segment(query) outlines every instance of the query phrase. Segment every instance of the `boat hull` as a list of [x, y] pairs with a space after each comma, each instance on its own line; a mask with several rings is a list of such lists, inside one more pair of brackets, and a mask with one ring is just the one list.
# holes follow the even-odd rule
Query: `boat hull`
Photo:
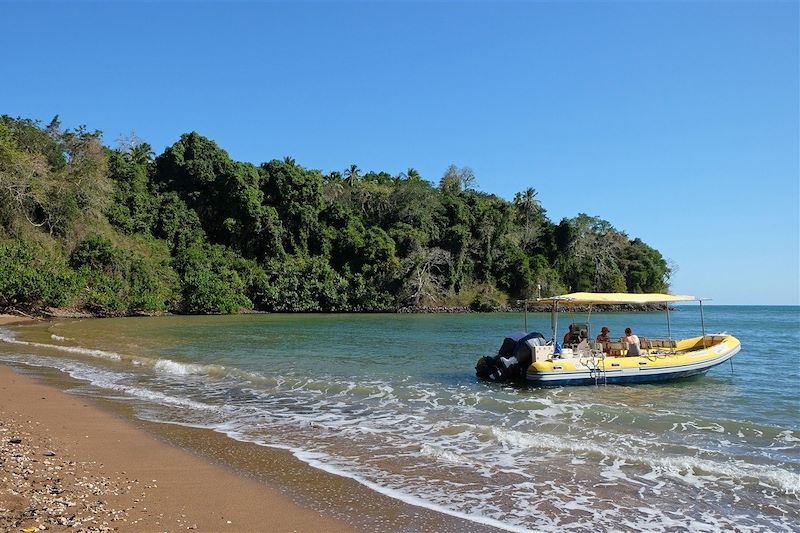
[[703, 374], [712, 368], [728, 360], [739, 352], [741, 345], [737, 338], [727, 335], [706, 336], [709, 347], [702, 347], [703, 337], [678, 341], [674, 350], [660, 352], [656, 351], [633, 357], [589, 357], [560, 360], [555, 359], [532, 364], [526, 374], [526, 381], [531, 384], [543, 386], [592, 385], [602, 383], [626, 384], [670, 381]]

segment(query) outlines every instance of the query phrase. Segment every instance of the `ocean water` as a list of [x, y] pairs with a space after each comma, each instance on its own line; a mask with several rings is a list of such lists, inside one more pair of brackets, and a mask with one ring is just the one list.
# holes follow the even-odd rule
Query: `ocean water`
[[[513, 531], [798, 531], [800, 522], [800, 306], [705, 306], [705, 326], [708, 333], [727, 331], [742, 340], [742, 351], [733, 359], [702, 376], [676, 382], [648, 385], [541, 388], [483, 383], [473, 376], [477, 357], [495, 353], [505, 333], [522, 329], [522, 314], [410, 315], [264, 315], [66, 320], [0, 329], [0, 361], [17, 366], [56, 368], [86, 382], [71, 392], [128, 402], [141, 419], [215, 429], [233, 439], [287, 449], [314, 467], [352, 478], [369, 488], [400, 500], [486, 525]], [[591, 318], [592, 336], [605, 324], [618, 337], [627, 326], [647, 338], [667, 338], [665, 313], [594, 313]], [[681, 306], [671, 314], [672, 338], [700, 335], [700, 315], [696, 306]], [[549, 333], [550, 314], [529, 314], [529, 329]], [[562, 313], [560, 332], [572, 317]]]

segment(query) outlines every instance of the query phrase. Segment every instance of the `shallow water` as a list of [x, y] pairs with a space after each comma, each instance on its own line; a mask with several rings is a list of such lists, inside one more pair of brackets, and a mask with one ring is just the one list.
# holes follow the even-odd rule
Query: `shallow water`
[[[494, 352], [505, 334], [523, 327], [520, 314], [416, 315], [256, 315], [221, 317], [174, 317], [60, 321], [0, 330], [0, 362], [57, 368], [88, 382], [73, 392], [128, 401], [142, 419], [211, 428], [239, 440], [288, 449], [310, 465], [353, 478], [384, 494], [479, 523], [511, 530], [594, 530], [794, 531], [800, 519], [800, 307], [706, 306], [706, 332], [728, 331], [742, 340], [742, 351], [732, 360], [697, 378], [657, 385], [543, 388], [501, 386], [476, 381], [473, 368], [478, 356]], [[667, 323], [665, 313], [593, 314], [593, 334], [606, 324], [617, 337], [627, 325], [647, 338], [666, 338]], [[700, 334], [699, 309], [686, 306], [670, 314], [673, 339]], [[550, 315], [530, 314], [529, 329], [549, 332]], [[562, 315], [561, 332], [569, 317]]]

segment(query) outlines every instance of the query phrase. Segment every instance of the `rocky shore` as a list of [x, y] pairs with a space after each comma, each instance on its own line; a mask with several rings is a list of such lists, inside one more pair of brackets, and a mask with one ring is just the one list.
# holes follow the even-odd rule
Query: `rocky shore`
[[[394, 311], [400, 314], [448, 314], [486, 312], [506, 313], [511, 312], [525, 312], [525, 307], [519, 303], [512, 305], [500, 305], [483, 309], [478, 309], [468, 306], [405, 306]], [[85, 310], [77, 310], [50, 308], [22, 310], [15, 308], [0, 309], [0, 312], [13, 317], [36, 319], [71, 318], [102, 318], [110, 315], [92, 313]], [[623, 304], [616, 305], [592, 306], [592, 313], [617, 312], [662, 311], [666, 309], [665, 304], [655, 304], [637, 305]], [[531, 313], [552, 311], [550, 305], [528, 305], [527, 311]], [[571, 310], [575, 312], [585, 312], [589, 311], [589, 306], [571, 306]], [[169, 315], [170, 313], [151, 314], [137, 313], [129, 316], [156, 316]], [[267, 312], [248, 310], [244, 310], [239, 314], [262, 314]], [[676, 309], [671, 306], [671, 310]]]
[[136, 525], [137, 521], [130, 516], [133, 507], [109, 505], [109, 498], [135, 494], [135, 501], [145, 501], [151, 486], [122, 472], [112, 477], [96, 473], [100, 465], [91, 461], [78, 461], [63, 452], [53, 439], [43, 434], [40, 422], [14, 417], [3, 411], [3, 418], [0, 422], [0, 478], [6, 490], [0, 491], [0, 530], [50, 531], [103, 532], [118, 529], [120, 524]]

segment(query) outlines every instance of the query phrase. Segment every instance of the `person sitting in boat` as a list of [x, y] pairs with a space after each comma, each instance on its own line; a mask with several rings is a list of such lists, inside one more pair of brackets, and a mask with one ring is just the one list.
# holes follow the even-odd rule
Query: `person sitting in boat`
[[611, 338], [609, 336], [610, 330], [608, 327], [604, 326], [601, 328], [601, 332], [596, 338], [596, 342], [603, 343], [611, 342]]
[[628, 352], [628, 356], [640, 356], [640, 340], [637, 336], [633, 334], [632, 329], [628, 327], [629, 328], [625, 328], [625, 336], [621, 340], [627, 347]]
[[563, 346], [580, 343], [580, 332], [578, 327], [573, 324], [569, 324], [569, 331], [565, 335], [563, 341]]

